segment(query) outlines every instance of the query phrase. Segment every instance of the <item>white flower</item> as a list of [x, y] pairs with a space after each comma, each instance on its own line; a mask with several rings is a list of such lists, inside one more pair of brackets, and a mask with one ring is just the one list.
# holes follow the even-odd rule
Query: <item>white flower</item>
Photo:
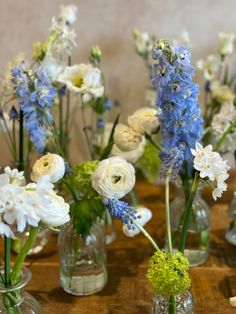
[[67, 88], [70, 90], [83, 95], [85, 102], [88, 98], [88, 95], [92, 95], [94, 97], [99, 97], [103, 96], [104, 92], [104, 86], [102, 85], [102, 81], [101, 70], [92, 66], [91, 64], [83, 64], [66, 67], [62, 73], [58, 76], [58, 82], [66, 84]]
[[94, 173], [93, 173], [91, 178], [92, 180], [92, 185], [95, 190], [102, 196], [106, 199], [119, 199], [123, 197], [133, 189], [135, 182], [135, 172], [134, 168], [131, 164], [127, 163], [125, 159], [118, 157], [111, 157], [100, 162]]
[[10, 238], [14, 238], [14, 234], [11, 229], [8, 225], [2, 222], [0, 222], [0, 235], [5, 236], [9, 238], [10, 236]]
[[25, 185], [26, 181], [25, 180], [24, 173], [23, 171], [19, 172], [18, 169], [11, 169], [10, 167], [6, 167], [4, 168], [4, 172], [9, 178], [9, 183], [14, 184], [20, 186], [21, 186]]
[[[152, 213], [148, 208], [144, 207], [139, 207], [135, 208], [135, 215], [136, 219], [134, 219], [135, 223], [136, 223], [142, 227], [152, 218]], [[128, 237], [133, 237], [140, 233], [140, 229], [134, 224], [123, 224], [123, 233]]]
[[146, 54], [146, 53], [151, 51], [152, 47], [151, 40], [149, 34], [146, 32], [140, 32], [139, 30], [135, 29], [133, 30], [133, 34], [135, 41], [135, 47], [138, 53], [141, 54]]
[[145, 137], [143, 136], [141, 141], [138, 146], [135, 150], [127, 151], [123, 151], [118, 148], [115, 144], [113, 145], [111, 153], [111, 156], [118, 156], [124, 158], [127, 162], [131, 163], [135, 163], [143, 154], [145, 149], [146, 141]]
[[37, 182], [40, 178], [42, 176], [48, 175], [53, 183], [58, 181], [64, 176], [65, 170], [65, 165], [64, 161], [62, 157], [56, 154], [54, 154], [48, 153], [47, 155], [43, 156], [38, 160], [35, 163], [32, 169], [31, 176], [32, 181], [33, 181]]
[[236, 307], [236, 296], [234, 297], [229, 298], [229, 299], [231, 306]]
[[153, 108], [144, 107], [136, 111], [132, 115], [128, 117], [128, 123], [131, 128], [137, 132], [142, 133], [142, 134], [146, 132], [148, 134], [150, 134], [156, 131], [159, 125], [159, 121], [157, 117], [158, 112], [159, 111]]
[[114, 134], [114, 142], [118, 148], [122, 151], [131, 151], [137, 149], [142, 140], [142, 134], [139, 134], [141, 133], [135, 131], [131, 128], [130, 127], [123, 124], [117, 124]]
[[211, 81], [215, 78], [220, 68], [220, 64], [221, 62], [219, 57], [214, 55], [209, 55], [206, 60], [199, 60], [197, 63], [197, 67], [198, 69], [203, 71], [204, 76], [206, 80]]
[[216, 80], [211, 83], [211, 87], [210, 87], [212, 92], [212, 96], [218, 100], [219, 102], [224, 103], [232, 103], [234, 99], [235, 96], [228, 85], [221, 85], [219, 81]]
[[4, 134], [7, 133], [7, 132], [12, 130], [13, 124], [11, 119], [10, 118], [8, 113], [6, 112], [4, 112], [2, 113], [3, 117], [0, 117], [0, 134]]
[[47, 54], [43, 60], [43, 62], [42, 63], [49, 77], [53, 82], [56, 81], [59, 75], [64, 69], [65, 65], [59, 63], [51, 54]]
[[230, 126], [232, 122], [236, 120], [236, 110], [233, 104], [234, 103], [223, 103], [219, 113], [213, 116], [212, 125], [213, 133], [217, 136], [221, 136]]
[[62, 22], [69, 25], [74, 24], [77, 18], [77, 10], [78, 10], [76, 6], [72, 4], [67, 6], [61, 5], [60, 7], [61, 11], [60, 9], [59, 19], [61, 23]]
[[200, 177], [204, 179], [204, 178], [208, 178], [211, 182], [212, 181], [215, 186], [214, 191], [213, 189], [212, 195], [215, 201], [219, 197], [221, 197], [222, 193], [227, 190], [227, 186], [225, 183], [225, 181], [229, 176], [227, 172], [230, 168], [227, 164], [227, 162], [222, 160], [221, 156], [216, 152], [212, 152], [212, 145], [209, 145], [204, 148], [200, 143], [196, 143], [196, 148], [191, 150], [192, 154], [194, 157], [194, 168], [200, 172]]
[[219, 34], [219, 53], [224, 56], [230, 54], [232, 54], [234, 50], [234, 45], [235, 35], [232, 33], [227, 34], [222, 32], [220, 33]]

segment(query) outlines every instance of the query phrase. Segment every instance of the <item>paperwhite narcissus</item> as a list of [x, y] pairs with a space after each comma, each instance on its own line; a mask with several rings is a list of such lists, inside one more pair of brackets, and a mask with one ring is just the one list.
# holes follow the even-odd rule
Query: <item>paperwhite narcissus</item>
[[106, 199], [119, 199], [123, 197], [130, 192], [133, 188], [135, 184], [135, 168], [124, 159], [119, 157], [110, 157], [110, 158], [102, 160], [97, 167], [95, 171], [91, 177], [92, 185], [96, 192]]

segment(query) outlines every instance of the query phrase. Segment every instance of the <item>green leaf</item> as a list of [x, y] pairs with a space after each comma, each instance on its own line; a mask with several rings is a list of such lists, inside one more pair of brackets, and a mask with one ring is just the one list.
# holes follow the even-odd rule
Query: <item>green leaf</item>
[[106, 159], [110, 155], [114, 142], [113, 137], [114, 139], [114, 134], [117, 123], [118, 125], [120, 114], [118, 114], [113, 125], [113, 126], [109, 139], [108, 144], [102, 151], [100, 156], [100, 160]]
[[106, 111], [106, 104], [105, 106], [107, 99], [107, 97], [105, 96], [103, 97], [97, 98], [95, 102], [94, 100], [91, 104], [92, 107], [95, 112], [101, 115], [105, 113]]

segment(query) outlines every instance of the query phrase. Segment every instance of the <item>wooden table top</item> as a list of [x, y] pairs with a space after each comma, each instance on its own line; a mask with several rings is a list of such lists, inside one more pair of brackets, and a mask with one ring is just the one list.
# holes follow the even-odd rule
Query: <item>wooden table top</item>
[[[27, 259], [26, 263], [31, 268], [33, 275], [32, 280], [28, 287], [28, 291], [37, 298], [42, 305], [46, 314], [67, 314], [71, 313], [88, 314], [151, 314], [151, 309], [153, 292], [145, 278], [148, 258], [153, 254], [152, 247], [143, 235], [139, 235], [134, 238], [126, 238], [121, 231], [121, 223], [117, 220], [115, 224], [117, 236], [116, 241], [108, 246], [108, 263], [109, 281], [103, 291], [92, 296], [82, 297], [77, 297], [66, 294], [60, 286], [59, 279], [59, 258], [57, 252], [56, 235], [52, 237], [43, 252]], [[208, 314], [219, 314], [236, 313], [236, 309], [232, 308], [229, 303], [229, 297], [236, 295], [236, 248], [225, 241], [224, 234], [228, 221], [227, 212], [228, 204], [232, 198], [233, 182], [230, 182], [229, 190], [218, 203], [214, 203], [208, 192], [204, 194], [211, 206], [212, 229], [210, 239], [210, 256], [205, 264], [191, 269], [190, 273], [192, 282], [191, 289], [195, 302], [195, 313]], [[136, 190], [142, 204], [153, 210], [153, 218], [146, 228], [162, 246], [165, 232], [164, 213], [164, 187], [150, 185], [145, 181], [139, 181]]]

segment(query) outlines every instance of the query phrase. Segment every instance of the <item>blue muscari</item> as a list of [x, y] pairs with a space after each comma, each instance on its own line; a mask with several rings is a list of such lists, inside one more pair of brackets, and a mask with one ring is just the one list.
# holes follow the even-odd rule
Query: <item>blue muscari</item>
[[12, 77], [12, 84], [15, 89], [15, 92], [18, 98], [20, 108], [24, 114], [24, 122], [30, 136], [30, 138], [35, 148], [39, 153], [43, 153], [45, 148], [46, 134], [46, 125], [47, 125], [53, 122], [53, 117], [51, 108], [54, 102], [54, 99], [56, 95], [56, 88], [52, 86], [52, 85], [47, 75], [46, 71], [42, 66], [38, 68], [36, 72], [30, 77], [26, 70], [23, 62], [20, 65], [11, 69]]
[[103, 201], [111, 216], [118, 218], [122, 221], [123, 224], [126, 224], [129, 230], [133, 228], [134, 228], [133, 223], [134, 220], [141, 219], [141, 215], [137, 215], [137, 211], [135, 210], [125, 202], [117, 200], [117, 199], [108, 199]]
[[163, 151], [168, 152], [175, 148], [183, 152], [183, 157], [189, 173], [191, 172], [193, 163], [190, 148], [194, 148], [196, 141], [200, 141], [203, 130], [202, 124], [203, 122], [198, 102], [199, 86], [191, 81], [194, 74], [194, 69], [191, 63], [191, 55], [187, 47], [183, 45], [177, 46], [178, 45], [171, 46], [166, 40], [160, 40], [153, 49], [153, 59], [157, 61], [153, 64], [152, 73], [152, 82], [157, 91], [156, 106], [161, 109], [158, 116], [160, 123], [160, 127], [162, 138], [162, 143]]

